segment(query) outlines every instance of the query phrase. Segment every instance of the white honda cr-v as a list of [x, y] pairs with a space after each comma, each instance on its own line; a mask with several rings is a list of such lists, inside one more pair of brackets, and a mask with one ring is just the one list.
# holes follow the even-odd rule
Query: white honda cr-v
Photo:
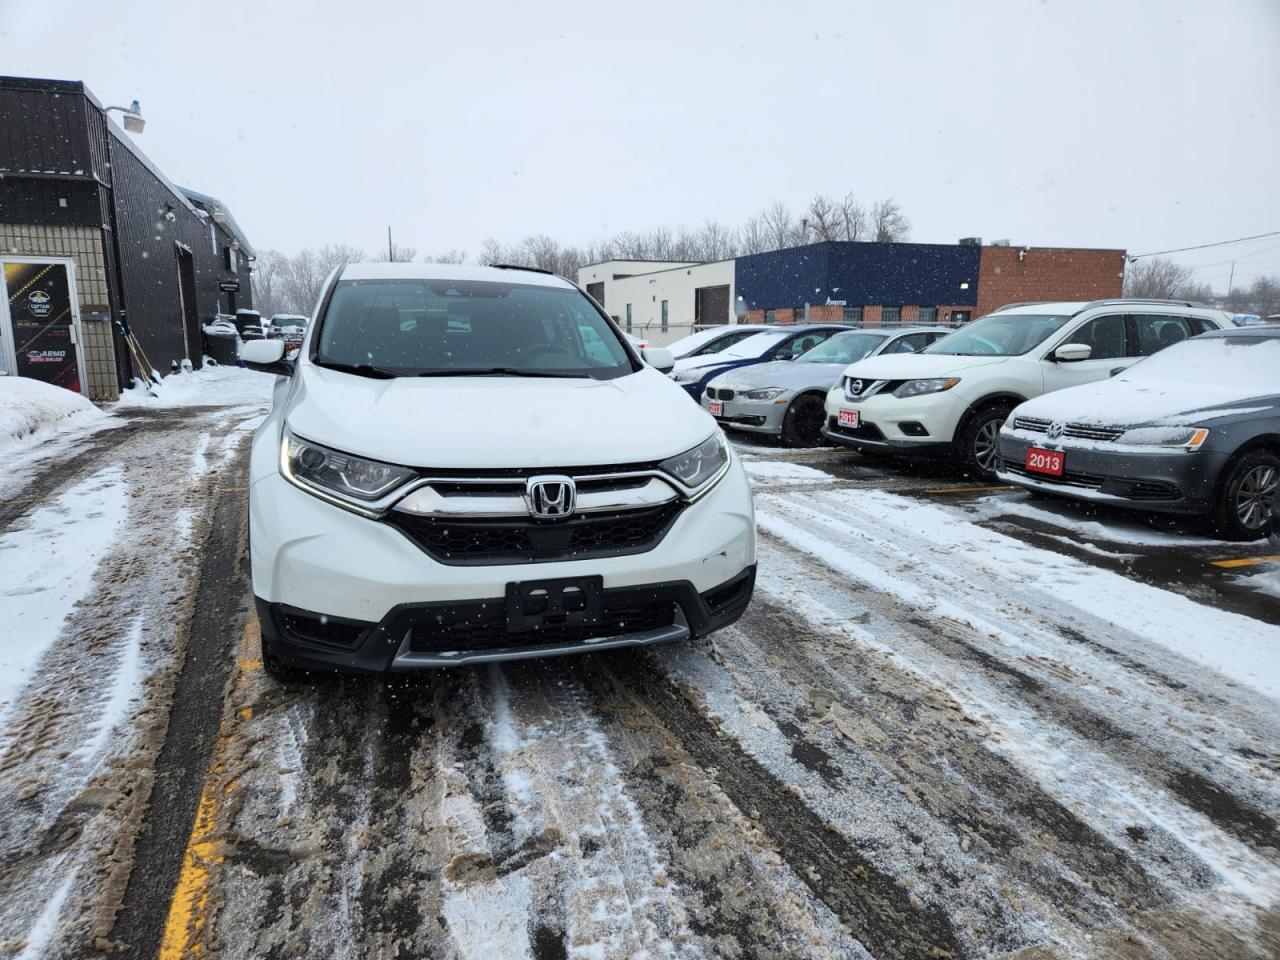
[[635, 646], [704, 635], [737, 620], [753, 595], [756, 540], [751, 492], [744, 472], [712, 418], [656, 367], [671, 366], [667, 351], [648, 350], [644, 361], [592, 299], [565, 279], [530, 270], [400, 263], [349, 265], [330, 276], [296, 361], [284, 361], [280, 340], [245, 344], [245, 365], [285, 376], [277, 385], [274, 409], [255, 436], [251, 459], [250, 553], [265, 668], [280, 677], [305, 669], [383, 672]]

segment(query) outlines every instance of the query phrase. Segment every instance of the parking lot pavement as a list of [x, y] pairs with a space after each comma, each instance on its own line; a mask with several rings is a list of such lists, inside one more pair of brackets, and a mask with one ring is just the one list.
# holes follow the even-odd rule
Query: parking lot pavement
[[[132, 856], [119, 856], [112, 900], [104, 877], [61, 857], [121, 831], [56, 789], [24, 829], [21, 857], [6, 846], [0, 893], [8, 947], [42, 936], [48, 957], [92, 955], [79, 898], [120, 907], [98, 943], [129, 956], [547, 958], [571, 957], [1112, 958], [1273, 958], [1280, 949], [1280, 727], [1279, 626], [1194, 590], [1187, 577], [1170, 589], [1099, 552], [1153, 556], [1181, 533], [1089, 517], [1053, 523], [1009, 509], [1018, 497], [935, 473], [866, 465], [843, 453], [741, 447], [757, 490], [761, 543], [757, 598], [740, 623], [704, 641], [631, 652], [430, 673], [393, 681], [333, 678], [282, 686], [262, 673], [242, 562], [243, 524], [232, 461], [219, 460], [218, 483], [204, 486], [204, 573], [184, 602], [190, 628], [185, 671], [168, 679], [176, 709], [151, 701], [169, 736], [126, 757], [166, 791], [144, 821], [131, 811]], [[19, 755], [5, 725], [11, 770], [56, 757], [33, 738]], [[5, 820], [31, 798], [0, 797]], [[1217, 555], [1222, 545], [1209, 541], [1187, 549]], [[160, 574], [138, 566], [139, 590]]]

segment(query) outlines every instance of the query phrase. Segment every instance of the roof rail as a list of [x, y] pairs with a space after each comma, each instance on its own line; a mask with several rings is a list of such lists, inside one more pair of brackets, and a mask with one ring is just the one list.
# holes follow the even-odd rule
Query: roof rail
[[540, 273], [553, 276], [557, 276], [554, 271], [547, 269], [534, 266], [529, 266], [514, 264], [500, 263], [486, 264], [493, 269], [517, 270]]
[[1207, 309], [1206, 305], [1199, 302], [1181, 299], [1126, 297], [1095, 300], [1088, 303], [1083, 307], [1081, 311], [1100, 306], [1129, 304], [1134, 303], [1149, 304], [1176, 305], [1197, 308]]
[[1003, 304], [996, 308], [996, 310], [1001, 310], [1020, 307], [1037, 305], [1050, 301], [1022, 301]]

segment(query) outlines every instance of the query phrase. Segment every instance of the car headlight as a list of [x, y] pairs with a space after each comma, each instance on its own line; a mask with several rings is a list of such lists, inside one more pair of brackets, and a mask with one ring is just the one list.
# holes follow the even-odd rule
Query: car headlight
[[705, 492], [727, 467], [729, 460], [729, 453], [724, 434], [718, 429], [714, 434], [694, 448], [663, 461], [659, 467], [697, 495]]
[[281, 472], [289, 481], [317, 495], [361, 512], [372, 512], [368, 507], [416, 475], [408, 468], [369, 460], [334, 450], [300, 438], [285, 429], [281, 452]]
[[899, 398], [906, 398], [946, 391], [952, 388], [960, 382], [959, 378], [938, 378], [936, 379], [922, 379], [906, 381], [893, 391], [893, 395]]
[[1210, 432], [1207, 428], [1189, 427], [1148, 427], [1127, 430], [1117, 438], [1117, 443], [1124, 445], [1182, 447], [1192, 451], [1200, 449], [1209, 437]]
[[785, 388], [760, 388], [741, 392], [741, 397], [750, 400], [771, 400], [781, 395], [785, 392]]

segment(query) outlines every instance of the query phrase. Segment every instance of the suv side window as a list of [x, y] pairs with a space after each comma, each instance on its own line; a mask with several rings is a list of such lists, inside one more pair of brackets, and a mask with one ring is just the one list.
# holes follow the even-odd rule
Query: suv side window
[[1188, 318], [1197, 335], [1218, 329], [1218, 327], [1208, 320], [1200, 317], [1192, 317]]
[[1139, 356], [1149, 356], [1160, 350], [1186, 339], [1197, 332], [1187, 317], [1152, 314], [1135, 314], [1133, 318], [1135, 326]]
[[799, 356], [829, 338], [831, 331], [817, 331], [799, 336], [789, 342], [781, 350], [789, 352], [793, 356]]
[[1090, 360], [1107, 359], [1122, 359], [1128, 355], [1124, 317], [1120, 315], [1099, 316], [1087, 322], [1074, 333], [1067, 336], [1062, 343], [1073, 343], [1086, 344], [1092, 347]]
[[919, 333], [898, 338], [882, 352], [886, 354], [918, 353], [932, 341], [932, 335], [927, 333]]

